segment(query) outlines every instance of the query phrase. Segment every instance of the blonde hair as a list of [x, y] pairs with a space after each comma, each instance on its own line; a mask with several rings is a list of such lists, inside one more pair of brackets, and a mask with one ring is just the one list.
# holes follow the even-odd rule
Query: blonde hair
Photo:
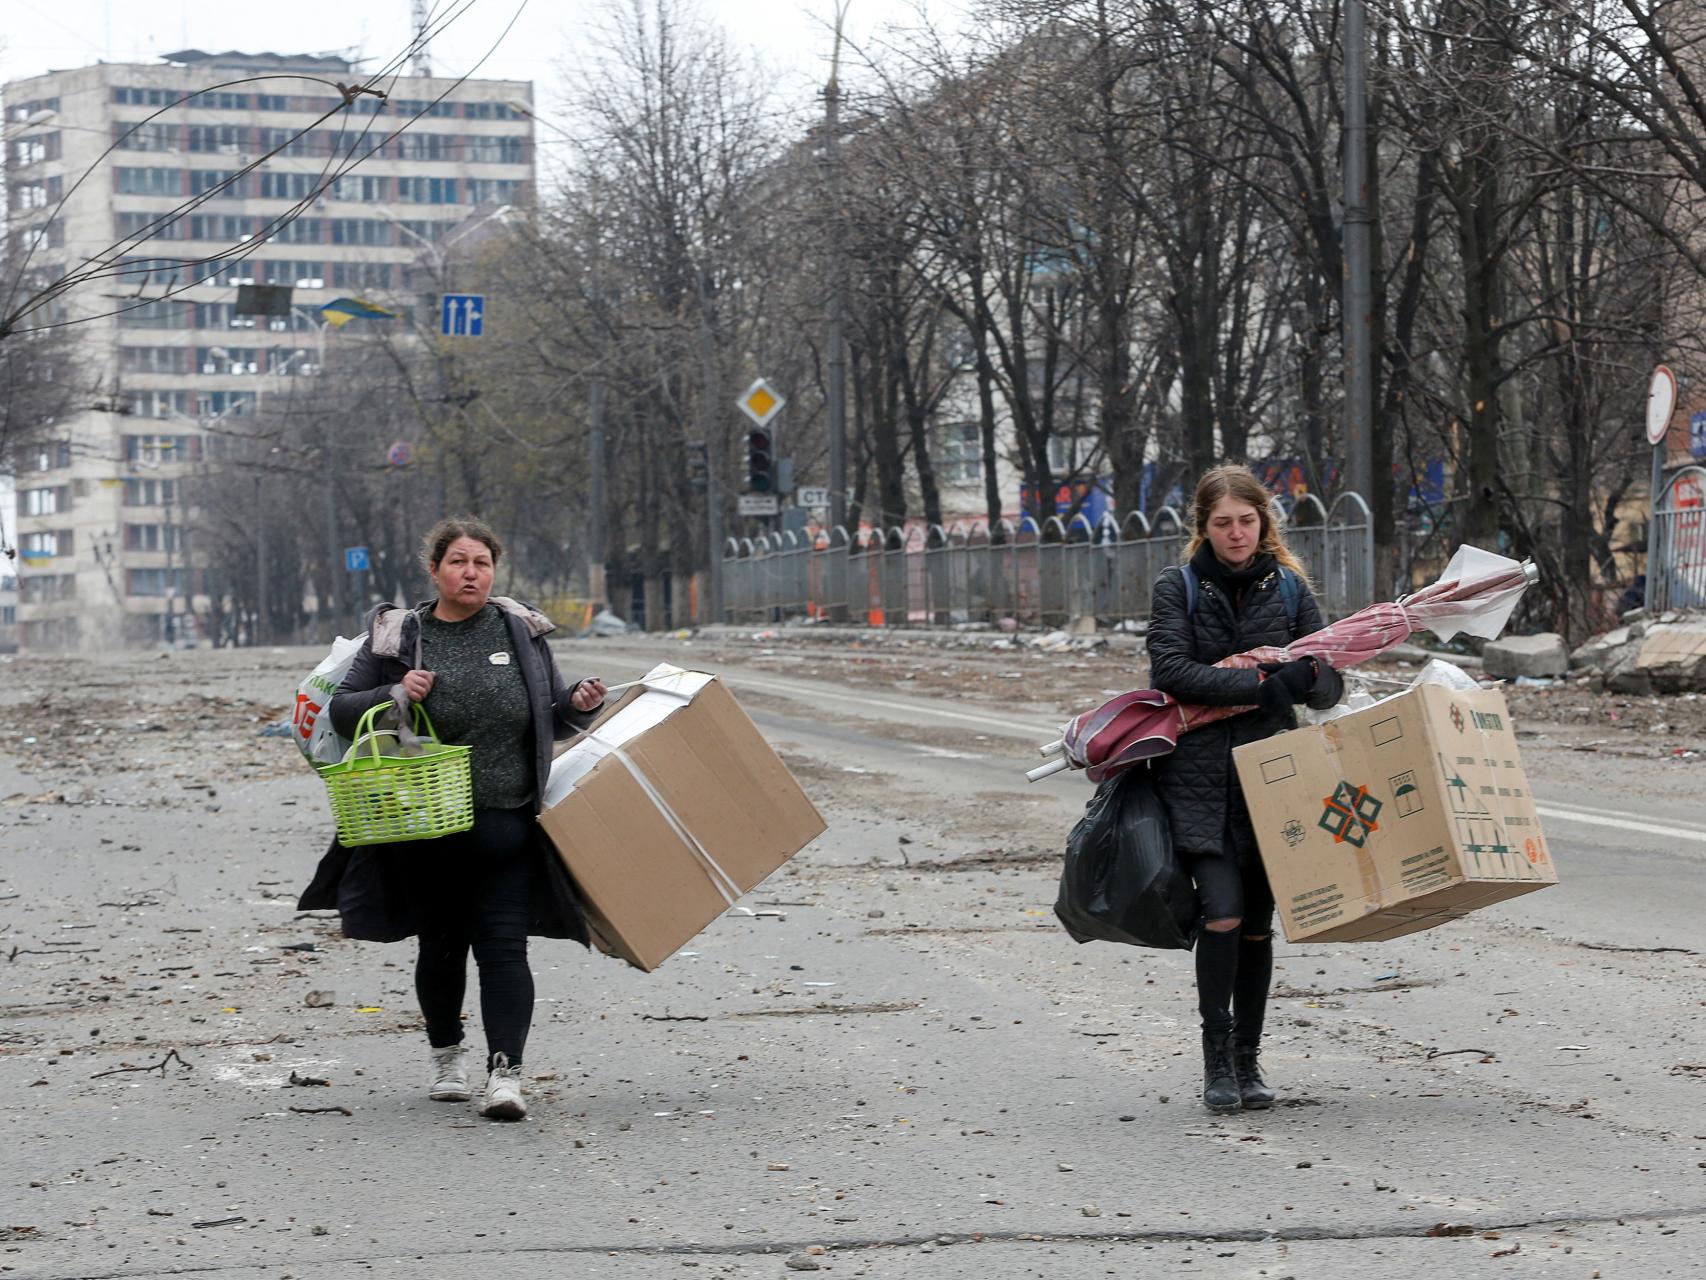
[[1185, 561], [1189, 560], [1206, 540], [1205, 532], [1213, 509], [1222, 500], [1228, 498], [1252, 506], [1259, 515], [1261, 530], [1258, 552], [1271, 554], [1277, 563], [1293, 572], [1306, 588], [1311, 586], [1307, 572], [1301, 562], [1287, 544], [1273, 515], [1272, 496], [1247, 466], [1228, 464], [1204, 472], [1198, 483], [1193, 500], [1191, 537], [1185, 550]]

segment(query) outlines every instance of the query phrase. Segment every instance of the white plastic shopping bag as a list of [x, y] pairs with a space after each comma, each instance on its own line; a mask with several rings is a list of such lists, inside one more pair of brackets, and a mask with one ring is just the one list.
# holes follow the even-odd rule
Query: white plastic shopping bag
[[293, 738], [306, 759], [312, 764], [331, 764], [342, 760], [351, 743], [334, 731], [327, 709], [330, 701], [347, 675], [367, 637], [366, 632], [352, 639], [341, 637], [336, 638], [329, 653], [299, 685], [292, 716]]

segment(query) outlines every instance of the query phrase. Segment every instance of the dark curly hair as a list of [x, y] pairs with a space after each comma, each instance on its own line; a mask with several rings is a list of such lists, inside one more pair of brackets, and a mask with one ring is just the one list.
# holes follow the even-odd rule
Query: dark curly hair
[[421, 547], [421, 564], [430, 572], [435, 570], [452, 544], [463, 537], [482, 542], [491, 551], [494, 567], [503, 555], [503, 546], [495, 534], [485, 523], [471, 517], [452, 517], [440, 521], [426, 534]]

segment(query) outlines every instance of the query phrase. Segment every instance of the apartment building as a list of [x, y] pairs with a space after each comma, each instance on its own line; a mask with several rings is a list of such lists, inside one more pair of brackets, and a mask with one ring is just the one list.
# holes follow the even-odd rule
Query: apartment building
[[[81, 650], [200, 641], [201, 583], [183, 480], [203, 463], [222, 425], [317, 370], [320, 306], [342, 296], [395, 305], [421, 288], [404, 275], [459, 227], [530, 198], [535, 174], [530, 82], [409, 77], [383, 83], [389, 99], [359, 93], [347, 104], [331, 85], [361, 83], [360, 66], [335, 57], [181, 51], [153, 64], [100, 64], [19, 80], [0, 87], [4, 123], [6, 204], [13, 245], [31, 246], [31, 264], [59, 277], [97, 255], [117, 254], [132, 273], [76, 286], [51, 317], [77, 319], [78, 363], [97, 390], [17, 465], [18, 635], [21, 650]], [[281, 284], [295, 289], [289, 316], [239, 315], [235, 302], [241, 284]]]

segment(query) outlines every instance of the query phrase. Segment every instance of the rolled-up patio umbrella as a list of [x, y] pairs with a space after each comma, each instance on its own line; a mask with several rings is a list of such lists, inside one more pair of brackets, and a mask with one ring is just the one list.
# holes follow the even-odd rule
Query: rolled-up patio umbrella
[[[1404, 641], [1417, 630], [1431, 630], [1444, 641], [1462, 632], [1491, 640], [1502, 631], [1524, 590], [1539, 577], [1535, 566], [1462, 545], [1439, 580], [1401, 600], [1371, 605], [1283, 647], [1262, 647], [1225, 658], [1216, 666], [1240, 669], [1312, 655], [1339, 669], [1357, 665]], [[1083, 769], [1097, 784], [1143, 761], [1170, 754], [1185, 731], [1254, 709], [1248, 706], [1210, 707], [1183, 705], [1157, 689], [1129, 691], [1069, 721], [1060, 740], [1040, 748], [1050, 762], [1026, 773], [1031, 782], [1068, 769]]]

